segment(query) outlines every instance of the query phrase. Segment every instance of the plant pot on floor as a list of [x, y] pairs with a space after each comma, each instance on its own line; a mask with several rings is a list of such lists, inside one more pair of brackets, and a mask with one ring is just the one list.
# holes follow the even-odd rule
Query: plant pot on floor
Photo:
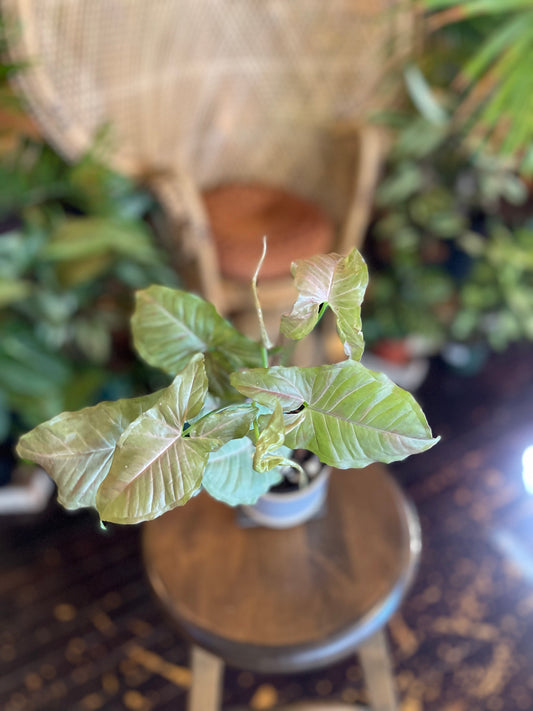
[[309, 520], [319, 514], [324, 508], [326, 501], [331, 467], [322, 464], [315, 455], [312, 455], [302, 464], [309, 478], [309, 482], [300, 487], [297, 483], [290, 483], [286, 479], [259, 498], [255, 504], [240, 506], [239, 523], [243, 526], [262, 526], [281, 529], [296, 526]]
[[413, 392], [418, 389], [425, 379], [429, 369], [429, 360], [426, 356], [413, 357], [405, 362], [399, 362], [396, 360], [392, 360], [380, 354], [369, 351], [364, 354], [361, 361], [364, 365], [372, 370], [379, 372], [386, 373], [391, 380], [401, 387], [409, 391]]

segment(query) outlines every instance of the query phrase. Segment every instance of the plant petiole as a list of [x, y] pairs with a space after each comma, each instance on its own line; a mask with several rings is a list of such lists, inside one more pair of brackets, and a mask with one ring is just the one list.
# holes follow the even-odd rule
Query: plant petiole
[[329, 305], [328, 302], [325, 302], [321, 304], [319, 311], [317, 320], [317, 324], [318, 324], [323, 316]]

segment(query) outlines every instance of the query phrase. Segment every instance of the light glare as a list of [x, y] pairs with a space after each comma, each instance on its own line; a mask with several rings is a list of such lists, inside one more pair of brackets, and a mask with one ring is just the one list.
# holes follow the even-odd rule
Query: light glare
[[522, 477], [525, 489], [526, 489], [527, 493], [533, 495], [533, 445], [527, 447], [523, 453], [522, 458], [523, 471], [522, 472]]

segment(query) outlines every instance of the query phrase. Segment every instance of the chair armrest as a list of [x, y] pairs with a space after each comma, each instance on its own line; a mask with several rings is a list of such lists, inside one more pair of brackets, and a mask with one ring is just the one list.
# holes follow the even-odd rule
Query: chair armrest
[[372, 211], [374, 196], [386, 147], [386, 137], [381, 128], [368, 124], [346, 123], [335, 127], [333, 137], [353, 158], [350, 179], [351, 187], [345, 214], [340, 229], [340, 233], [335, 247], [341, 254], [345, 254], [354, 247], [361, 249]]
[[183, 171], [166, 171], [150, 176], [149, 184], [160, 203], [170, 226], [171, 233], [169, 246], [176, 263], [177, 268], [185, 283], [186, 288], [195, 291], [214, 304], [218, 311], [224, 314], [225, 302], [216, 252], [207, 216], [199, 190], [190, 176]]

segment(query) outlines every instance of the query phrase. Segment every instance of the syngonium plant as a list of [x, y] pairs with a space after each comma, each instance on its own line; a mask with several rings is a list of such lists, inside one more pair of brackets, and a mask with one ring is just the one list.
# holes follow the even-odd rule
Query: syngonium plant
[[296, 261], [291, 268], [299, 295], [290, 313], [281, 317], [281, 334], [296, 341], [311, 333], [327, 306], [333, 311], [347, 358], [342, 362], [314, 367], [271, 365], [278, 349], [272, 347], [263, 324], [256, 288], [257, 271], [252, 282], [262, 336], [260, 343], [244, 336], [218, 314], [213, 305], [194, 294], [157, 285], [137, 292], [132, 324], [134, 343], [141, 357], [174, 378], [168, 387], [142, 397], [101, 403], [76, 412], [64, 412], [20, 437], [18, 455], [42, 465], [57, 483], [59, 502], [67, 508], [95, 507], [103, 522], [136, 523], [154, 518], [186, 502], [202, 488], [212, 496], [231, 505], [250, 504], [282, 479], [281, 467], [288, 464], [291, 450], [306, 449], [316, 454], [323, 463], [338, 468], [361, 468], [375, 461], [392, 462], [432, 447], [439, 439], [433, 438], [424, 414], [412, 395], [394, 384], [386, 375], [369, 370], [360, 361], [364, 346], [360, 310], [369, 275], [361, 254], [354, 249], [347, 257], [331, 254]]

